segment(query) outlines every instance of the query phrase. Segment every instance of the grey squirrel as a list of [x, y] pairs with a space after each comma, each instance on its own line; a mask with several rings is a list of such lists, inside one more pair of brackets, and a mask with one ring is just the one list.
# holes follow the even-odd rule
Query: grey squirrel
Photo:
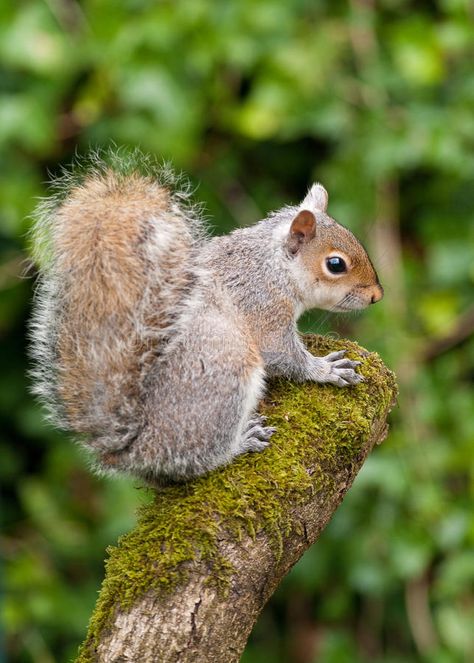
[[48, 406], [50, 417], [59, 427], [79, 433], [85, 446], [93, 452], [100, 470], [130, 473], [150, 481], [187, 479], [207, 472], [246, 452], [265, 449], [274, 430], [256, 411], [266, 377], [280, 375], [299, 382], [308, 380], [345, 387], [364, 380], [355, 370], [358, 363], [344, 357], [344, 351], [317, 358], [308, 352], [297, 333], [296, 321], [304, 311], [315, 307], [336, 311], [361, 309], [382, 299], [383, 291], [367, 252], [351, 232], [326, 214], [328, 199], [324, 186], [315, 183], [299, 206], [287, 206], [250, 227], [238, 229], [225, 236], [208, 238], [200, 210], [190, 203], [190, 192], [169, 171], [138, 151], [130, 155], [112, 154], [92, 157], [89, 167], [77, 167], [55, 182], [53, 194], [39, 205], [33, 230], [34, 252], [40, 267], [31, 332], [35, 369], [35, 391]]

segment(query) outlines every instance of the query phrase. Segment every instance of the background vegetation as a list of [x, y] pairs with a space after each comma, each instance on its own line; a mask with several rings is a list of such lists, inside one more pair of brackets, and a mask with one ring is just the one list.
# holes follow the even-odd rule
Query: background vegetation
[[474, 419], [473, 396], [474, 370], [474, 8], [468, 0], [172, 0], [83, 0], [7, 0], [0, 5], [0, 328], [2, 355], [0, 382], [0, 474], [3, 491], [4, 623], [6, 650], [11, 661], [42, 663], [71, 660], [83, 635], [102, 575], [104, 549], [133, 524], [136, 506], [149, 498], [146, 491], [129, 480], [104, 481], [92, 476], [78, 450], [63, 435], [49, 429], [26, 389], [25, 327], [32, 294], [32, 280], [23, 278], [29, 217], [37, 196], [44, 195], [46, 175], [93, 145], [136, 145], [171, 160], [199, 185], [197, 197], [206, 202], [216, 233], [249, 223], [287, 202], [299, 200], [312, 180], [321, 180], [330, 191], [330, 213], [366, 239], [385, 286], [385, 301], [360, 316], [331, 318], [319, 312], [304, 319], [302, 328], [346, 335], [378, 351], [399, 376], [401, 395], [388, 440], [373, 453], [345, 502], [319, 542], [294, 569], [263, 614], [244, 655], [244, 663], [449, 662], [474, 660], [474, 499]]

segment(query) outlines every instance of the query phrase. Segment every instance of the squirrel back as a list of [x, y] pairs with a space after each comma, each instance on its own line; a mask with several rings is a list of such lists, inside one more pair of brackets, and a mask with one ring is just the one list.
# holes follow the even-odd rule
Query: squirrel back
[[203, 228], [198, 212], [187, 203], [188, 189], [176, 190], [180, 183], [166, 167], [159, 167], [137, 151], [127, 159], [111, 153], [95, 157], [93, 165], [84, 170], [78, 167], [55, 183], [55, 194], [39, 206], [33, 230], [34, 249], [42, 272], [36, 294], [36, 308], [31, 329], [33, 342], [35, 391], [47, 405], [51, 419], [63, 428], [86, 434], [103, 449], [105, 439], [109, 450], [115, 451], [130, 444], [143, 426], [143, 384], [151, 364], [160, 360], [194, 290], [197, 249], [203, 238]]

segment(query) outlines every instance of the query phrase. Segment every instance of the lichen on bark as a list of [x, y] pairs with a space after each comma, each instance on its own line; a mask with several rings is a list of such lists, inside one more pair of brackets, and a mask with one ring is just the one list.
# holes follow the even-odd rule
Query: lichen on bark
[[335, 493], [344, 493], [348, 486], [340, 486], [341, 472], [346, 472], [349, 484], [376, 438], [382, 436], [386, 416], [396, 396], [395, 378], [376, 354], [367, 352], [354, 343], [311, 336], [306, 339], [309, 349], [318, 356], [340, 349], [346, 349], [348, 357], [361, 361], [360, 370], [366, 380], [356, 387], [345, 389], [308, 383], [297, 385], [284, 380], [274, 380], [268, 387], [267, 396], [260, 409], [277, 430], [265, 452], [241, 456], [229, 465], [191, 482], [158, 489], [154, 500], [140, 510], [136, 527], [109, 550], [105, 578], [94, 614], [91, 619], [87, 638], [79, 653], [78, 663], [98, 660], [97, 652], [103, 634], [111, 625], [117, 613], [129, 610], [145, 595], [153, 594], [158, 603], [161, 596], [179, 591], [194, 574], [205, 575], [205, 584], [213, 585], [223, 598], [235, 580], [236, 566], [226, 555], [223, 539], [235, 543], [250, 538], [254, 540], [262, 534], [270, 543], [276, 565], [282, 554], [283, 542], [304, 525], [297, 518], [298, 508], [317, 494], [326, 501], [337, 501]]

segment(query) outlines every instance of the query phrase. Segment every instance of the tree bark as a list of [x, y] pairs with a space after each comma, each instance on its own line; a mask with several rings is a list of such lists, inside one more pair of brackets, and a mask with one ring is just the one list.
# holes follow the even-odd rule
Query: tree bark
[[281, 380], [270, 384], [262, 410], [278, 429], [268, 449], [259, 454], [248, 454], [226, 467], [188, 484], [158, 489], [154, 502], [143, 509], [135, 529], [119, 541], [118, 546], [110, 551], [105, 580], [89, 628], [88, 636], [80, 651], [77, 661], [161, 663], [235, 663], [239, 660], [251, 630], [264, 605], [285, 575], [319, 535], [340, 503], [374, 444], [383, 440], [387, 431], [386, 418], [397, 397], [394, 377], [377, 356], [352, 343], [309, 337], [308, 345], [316, 355], [340, 349], [349, 349], [349, 356], [360, 360], [365, 383], [349, 389], [309, 384], [295, 385]]

